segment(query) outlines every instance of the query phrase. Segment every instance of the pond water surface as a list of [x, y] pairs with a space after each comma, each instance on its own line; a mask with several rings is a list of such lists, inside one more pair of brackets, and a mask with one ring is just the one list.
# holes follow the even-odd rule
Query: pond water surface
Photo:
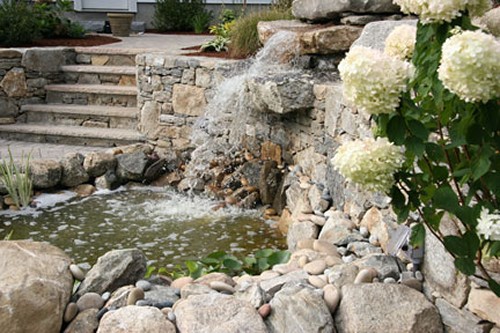
[[101, 192], [84, 199], [74, 199], [62, 204], [50, 204], [69, 193], [42, 196], [39, 200], [48, 207], [36, 210], [31, 210], [13, 215], [6, 211], [0, 212], [0, 240], [13, 231], [11, 239], [28, 239], [48, 242], [61, 248], [77, 263], [87, 268], [95, 263], [98, 257], [112, 249], [139, 248], [146, 254], [149, 263], [169, 268], [186, 260], [201, 258], [213, 252], [222, 250], [240, 256], [246, 255], [262, 248], [285, 249], [286, 245], [284, 237], [267, 222], [261, 219], [259, 213], [253, 210], [247, 211], [232, 207], [213, 210], [219, 203], [207, 198], [179, 193], [173, 190], [141, 188], [110, 192]]

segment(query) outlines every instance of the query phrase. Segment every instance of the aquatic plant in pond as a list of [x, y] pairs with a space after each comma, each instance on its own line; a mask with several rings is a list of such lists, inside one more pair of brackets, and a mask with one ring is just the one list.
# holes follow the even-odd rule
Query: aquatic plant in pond
[[[463, 273], [487, 280], [491, 289], [500, 297], [500, 286], [483, 266], [483, 257], [500, 257], [499, 225], [500, 163], [500, 116], [498, 109], [500, 102], [500, 41], [472, 26], [468, 12], [484, 12], [485, 1], [405, 1], [395, 1], [406, 11], [421, 15], [417, 28], [416, 41], [411, 62], [416, 72], [403, 81], [396, 75], [392, 83], [384, 84], [382, 89], [371, 90], [363, 86], [366, 74], [374, 71], [369, 62], [363, 59], [359, 48], [351, 51], [339, 66], [346, 92], [345, 97], [357, 107], [371, 114], [377, 125], [376, 134], [387, 139], [404, 153], [404, 161], [399, 169], [387, 161], [386, 177], [379, 179], [381, 172], [373, 173], [369, 162], [345, 167], [350, 155], [342, 148], [332, 162], [340, 173], [356, 182], [351, 170], [368, 175], [371, 179], [360, 178], [363, 185], [370, 184], [371, 189], [383, 190], [392, 197], [392, 204], [400, 222], [411, 223], [410, 212], [414, 212], [420, 217], [412, 226], [411, 240], [414, 247], [423, 247], [426, 231], [434, 234], [454, 258], [456, 268]], [[440, 230], [441, 218], [448, 212], [457, 227], [454, 235], [444, 236]], [[376, 105], [380, 100], [390, 100], [392, 110]], [[378, 188], [373, 184], [381, 181], [385, 185]], [[365, 92], [362, 97], [357, 94], [358, 88]], [[387, 175], [394, 175], [389, 185]], [[378, 51], [369, 51], [370, 55]]]
[[8, 150], [9, 155], [8, 159], [4, 159], [0, 160], [0, 182], [4, 184], [11, 199], [14, 204], [18, 209], [28, 207], [31, 201], [32, 193], [32, 182], [30, 174], [30, 154], [26, 158], [22, 157], [19, 163], [21, 167], [17, 165], [13, 157], [10, 148]]

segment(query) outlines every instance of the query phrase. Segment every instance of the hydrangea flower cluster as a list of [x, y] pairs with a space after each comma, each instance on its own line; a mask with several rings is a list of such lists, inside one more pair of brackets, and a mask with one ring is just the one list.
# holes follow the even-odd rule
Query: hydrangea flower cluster
[[455, 18], [461, 16], [461, 12], [468, 10], [472, 16], [479, 16], [485, 13], [491, 6], [490, 0], [393, 0], [394, 3], [400, 6], [402, 11], [409, 14], [410, 13], [418, 15], [422, 23], [445, 22], [450, 22]]
[[481, 211], [480, 216], [478, 220], [478, 224], [476, 228], [478, 233], [483, 236], [485, 240], [500, 241], [500, 215], [498, 212], [491, 214], [487, 208], [483, 207]]
[[480, 101], [485, 102], [493, 98], [500, 96], [500, 43], [492, 36], [478, 30], [476, 31], [466, 31], [448, 38], [443, 45], [441, 62], [438, 72], [438, 77], [446, 88], [463, 100], [467, 102], [475, 102]]
[[393, 113], [399, 105], [401, 93], [407, 90], [407, 83], [413, 73], [413, 67], [408, 63], [392, 57], [381, 52], [370, 48], [359, 46], [352, 48], [346, 56], [341, 62], [338, 67], [344, 86], [344, 97], [359, 109], [369, 114]]
[[390, 56], [395, 57], [401, 60], [408, 60], [412, 58], [415, 47], [416, 39], [416, 32], [417, 30], [415, 26], [405, 24], [396, 27], [388, 36], [385, 41], [385, 46], [384, 53]]
[[339, 147], [335, 155], [331, 161], [336, 170], [347, 179], [358, 184], [368, 191], [378, 191], [386, 193], [390, 190], [394, 182], [393, 174], [396, 170], [400, 169], [404, 161], [404, 156], [399, 147], [395, 146], [385, 138], [369, 139], [348, 142]]

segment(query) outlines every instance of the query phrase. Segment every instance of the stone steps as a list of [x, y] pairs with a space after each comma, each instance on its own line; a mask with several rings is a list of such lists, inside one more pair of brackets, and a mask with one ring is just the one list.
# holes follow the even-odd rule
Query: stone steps
[[60, 67], [65, 74], [66, 83], [87, 84], [101, 84], [108, 85], [131, 86], [136, 86], [136, 68], [133, 66], [106, 66], [84, 65], [68, 65]]
[[126, 145], [145, 141], [145, 137], [134, 130], [110, 128], [106, 129], [76, 126], [70, 126], [47, 124], [14, 124], [12, 125], [0, 125], [0, 138], [11, 140], [45, 143], [65, 144], [70, 145], [95, 146], [113, 147], [114, 146]]
[[78, 47], [74, 49], [77, 52], [76, 63], [83, 65], [108, 66], [135, 66], [135, 56], [143, 50], [125, 49], [108, 48], [96, 47]]
[[117, 107], [88, 105], [52, 104], [34, 104], [22, 106], [21, 110], [25, 115], [25, 123], [49, 123], [59, 125], [110, 128], [137, 129], [137, 123], [138, 109], [134, 107]]
[[63, 104], [86, 105], [103, 105], [114, 106], [133, 107], [137, 106], [137, 88], [134, 86], [118, 86], [110, 85], [88, 84], [59, 84], [57, 85], [49, 85], [45, 86], [47, 93], [46, 101], [50, 104]]

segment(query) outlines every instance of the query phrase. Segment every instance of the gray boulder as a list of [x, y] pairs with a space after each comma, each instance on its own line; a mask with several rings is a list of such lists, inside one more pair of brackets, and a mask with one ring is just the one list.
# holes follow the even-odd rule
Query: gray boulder
[[293, 0], [292, 12], [295, 17], [302, 20], [319, 21], [324, 21], [333, 19], [338, 17], [343, 13], [348, 12], [361, 14], [386, 13], [398, 13], [400, 10], [399, 6], [393, 4], [393, 0], [339, 0], [335, 1], [327, 0]]
[[61, 164], [57, 161], [53, 160], [34, 160], [30, 162], [30, 171], [34, 189], [45, 189], [54, 187], [58, 185], [61, 180], [62, 174], [62, 168]]
[[216, 293], [214, 294], [194, 295], [177, 303], [174, 308], [178, 331], [185, 333], [213, 333], [242, 332], [265, 333], [267, 331], [263, 321], [253, 306], [232, 296]]
[[292, 252], [297, 249], [297, 244], [300, 240], [311, 239], [315, 239], [318, 237], [319, 229], [318, 225], [317, 225], [312, 222], [306, 221], [301, 222], [293, 222], [289, 227], [287, 235], [287, 241], [288, 249]]
[[138, 151], [131, 154], [123, 154], [117, 156], [117, 166], [116, 173], [119, 178], [123, 180], [127, 180], [138, 181], [142, 180], [143, 175], [148, 163], [148, 159], [145, 153], [141, 151]]
[[81, 153], [69, 153], [62, 159], [61, 163], [63, 172], [62, 173], [61, 182], [62, 186], [71, 187], [87, 182], [89, 180], [89, 176], [83, 167], [84, 157]]
[[372, 22], [366, 25], [363, 30], [360, 37], [352, 44], [351, 48], [357, 46], [361, 46], [368, 47], [382, 51], [384, 50], [385, 46], [385, 40], [394, 29], [396, 27], [402, 25], [407, 25], [416, 26], [417, 20], [408, 20], [394, 21], [389, 20], [385, 21]]
[[71, 260], [62, 250], [45, 243], [26, 241], [0, 241], [0, 327], [2, 332], [17, 333], [33, 332], [42, 333], [59, 333], [62, 325], [64, 312], [71, 295], [73, 283], [73, 278], [70, 272], [69, 267]]
[[299, 284], [293, 285], [291, 284], [286, 286], [274, 296], [270, 303], [272, 310], [271, 315], [266, 319], [266, 324], [270, 333], [300, 333], [304, 332], [313, 333], [332, 333], [336, 332], [332, 317], [323, 299], [322, 293], [306, 285]]
[[45, 73], [49, 72], [59, 72], [61, 66], [71, 63], [75, 56], [74, 50], [70, 48], [27, 48], [22, 59], [22, 64], [28, 71], [32, 71]]
[[116, 166], [116, 158], [113, 154], [100, 152], [91, 152], [85, 156], [84, 163], [83, 161], [83, 166], [86, 172], [92, 177], [98, 177], [103, 175], [109, 170], [113, 170]]
[[338, 330], [345, 333], [364, 332], [373, 332], [442, 333], [443, 327], [439, 313], [436, 307], [426, 299], [424, 295], [415, 290], [403, 285], [376, 283], [365, 283], [367, 284], [345, 285], [342, 289], [342, 299], [335, 315], [335, 323]]
[[125, 285], [132, 284], [143, 277], [146, 271], [146, 258], [140, 250], [136, 249], [124, 249], [122, 250], [113, 250], [100, 257], [97, 262], [87, 274], [80, 287], [77, 293], [80, 296], [88, 292], [94, 292], [101, 294], [107, 291], [112, 292], [118, 288]]
[[152, 307], [130, 306], [126, 306], [115, 311], [111, 311], [105, 314], [101, 320], [99, 326], [97, 333], [168, 333], [175, 333], [176, 331], [175, 326], [169, 321], [165, 317], [159, 309]]

